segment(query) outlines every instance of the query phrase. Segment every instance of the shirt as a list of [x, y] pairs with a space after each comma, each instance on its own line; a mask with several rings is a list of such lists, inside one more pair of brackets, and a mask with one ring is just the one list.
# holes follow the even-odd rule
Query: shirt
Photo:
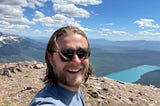
[[85, 106], [84, 99], [84, 98], [81, 91], [80, 90], [79, 88], [78, 91], [74, 92], [72, 92], [58, 85], [56, 86], [52, 86], [48, 84], [44, 87], [44, 88], [39, 91], [32, 100], [30, 104], [30, 106]]

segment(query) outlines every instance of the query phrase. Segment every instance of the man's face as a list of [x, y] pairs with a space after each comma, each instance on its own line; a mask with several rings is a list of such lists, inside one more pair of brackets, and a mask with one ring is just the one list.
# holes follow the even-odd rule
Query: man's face
[[[58, 77], [58, 84], [69, 89], [70, 89], [74, 90], [78, 88], [83, 81], [84, 81], [85, 75], [86, 74], [88, 70], [87, 70], [89, 66], [89, 60], [88, 58], [84, 59], [80, 59], [76, 53], [74, 53], [74, 55], [72, 59], [68, 61], [64, 61], [60, 58], [60, 54], [56, 52], [56, 53], [53, 54], [52, 63], [53, 61], [55, 73]], [[81, 35], [74, 33], [72, 33], [66, 36], [62, 36], [57, 39], [57, 44], [58, 42], [59, 47], [61, 50], [65, 49], [69, 49], [68, 48], [76, 51], [77, 50], [80, 48], [88, 48], [88, 44], [86, 39]]]

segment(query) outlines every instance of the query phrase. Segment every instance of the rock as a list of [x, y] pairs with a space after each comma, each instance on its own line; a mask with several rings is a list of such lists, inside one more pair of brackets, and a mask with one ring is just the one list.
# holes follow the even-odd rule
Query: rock
[[5, 68], [1, 69], [0, 70], [0, 75], [2, 75], [6, 76], [11, 77], [11, 73], [9, 69]]
[[39, 63], [40, 64], [36, 64], [33, 68], [38, 69], [44, 68], [44, 65]]
[[98, 98], [99, 97], [98, 92], [94, 91], [88, 91], [88, 95], [89, 94], [94, 98]]

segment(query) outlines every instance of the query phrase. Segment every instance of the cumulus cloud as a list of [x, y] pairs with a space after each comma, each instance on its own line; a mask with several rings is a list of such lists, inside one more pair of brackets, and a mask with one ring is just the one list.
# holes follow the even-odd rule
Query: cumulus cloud
[[27, 25], [21, 25], [17, 24], [13, 24], [5, 27], [7, 29], [25, 29], [30, 27]]
[[131, 34], [125, 31], [117, 30], [110, 29], [105, 27], [100, 28], [97, 32], [99, 33], [97, 34], [101, 36], [99, 37], [101, 37], [108, 40], [114, 41], [118, 41], [131, 40], [132, 38], [133, 41], [133, 38], [131, 36]]
[[51, 17], [44, 17], [43, 13], [42, 13], [38, 11], [37, 10], [35, 16], [37, 17], [33, 18], [33, 22], [38, 22], [45, 26], [50, 27], [59, 27], [67, 25], [79, 26], [77, 27], [82, 26], [77, 22], [76, 22], [74, 18], [69, 18], [61, 14], [57, 14]]
[[9, 0], [11, 1], [5, 0], [1, 0], [0, 3], [0, 14], [1, 12], [0, 16], [0, 20], [2, 20], [11, 24], [35, 24], [31, 22], [26, 18], [24, 17], [23, 10], [22, 6], [26, 5], [26, 1], [24, 0]]
[[128, 33], [124, 31], [120, 31], [114, 30], [113, 29], [112, 34], [119, 35], [126, 35]]
[[7, 32], [11, 33], [15, 33], [14, 34], [16, 33], [23, 32], [31, 27], [29, 25], [25, 25], [13, 24], [8, 24], [10, 25], [6, 25], [2, 28], [0, 28], [0, 31], [5, 32], [9, 33]]
[[113, 30], [106, 28], [100, 28], [99, 32], [103, 35], [127, 35], [128, 33], [124, 31], [114, 30]]
[[157, 32], [153, 30], [146, 30], [138, 32], [138, 35], [142, 35], [150, 37], [148, 36], [160, 36], [160, 32]]
[[40, 35], [43, 36], [48, 35], [52, 35], [52, 33], [56, 30], [50, 29], [45, 30], [35, 29], [34, 32], [38, 34], [40, 37]]
[[102, 3], [102, 0], [67, 0], [69, 3], [78, 4], [86, 6], [91, 5], [97, 5]]
[[152, 40], [156, 41], [160, 39], [160, 32], [158, 32], [154, 30], [142, 30], [144, 31], [139, 31], [137, 35], [138, 36], [134, 36], [139, 40]]
[[102, 3], [102, 0], [52, 0], [52, 2], [60, 4], [76, 4], [85, 6], [92, 5], [98, 5]]
[[17, 5], [22, 6], [28, 5], [27, 4], [26, 0], [0, 0], [0, 4], [3, 5], [1, 4], [6, 5], [19, 6]]
[[55, 10], [58, 14], [62, 14], [66, 16], [73, 17], [88, 18], [90, 15], [91, 14], [87, 11], [81, 8], [77, 8], [74, 4], [54, 4], [54, 8]]
[[38, 11], [35, 11], [35, 13], [34, 17], [37, 19], [44, 18], [45, 16], [42, 12]]
[[102, 3], [102, 0], [52, 0], [52, 1], [54, 4], [53, 9], [54, 7], [54, 9], [58, 14], [62, 14], [66, 16], [73, 17], [86, 18], [90, 17], [90, 13], [86, 10], [82, 8], [79, 8], [75, 5], [78, 5], [76, 4], [85, 6], [92, 5], [97, 5]]
[[4, 26], [9, 25], [11, 24], [3, 20], [1, 21], [0, 19], [0, 26]]
[[35, 9], [37, 7], [35, 6], [42, 7], [43, 7], [45, 2], [49, 0], [28, 0], [27, 5], [25, 6]]
[[134, 22], [134, 23], [138, 25], [139, 27], [144, 28], [160, 28], [160, 25], [155, 23], [155, 20], [151, 19], [141, 19]]
[[[23, 12], [21, 7], [19, 6], [18, 6], [4, 5], [0, 4], [0, 8], [1, 16], [3, 17], [14, 17], [19, 16], [17, 17], [23, 16]], [[2, 15], [3, 15], [4, 16], [2, 16]]]
[[[84, 6], [93, 5], [97, 5], [103, 2], [101, 1], [103, 0], [0, 0], [0, 31], [16, 31], [14, 32], [25, 30], [25, 29], [28, 30], [33, 31], [32, 26], [33, 25], [37, 26], [37, 22], [38, 24], [43, 26], [38, 26], [40, 27], [49, 28], [66, 26], [67, 25], [72, 25], [80, 28], [87, 32], [92, 31], [91, 29], [84, 27], [81, 26], [80, 21], [77, 20], [77, 18], [88, 18], [90, 17], [90, 13], [86, 10], [83, 7]], [[37, 9], [40, 7], [43, 8], [46, 2], [53, 2], [53, 10], [56, 13], [51, 16], [47, 16], [44, 12], [43, 14], [41, 9]], [[35, 11], [35, 14], [31, 14], [26, 16], [26, 12], [28, 15], [28, 8], [30, 8], [31, 12]], [[81, 5], [83, 6], [80, 8], [76, 5]], [[35, 32], [39, 32], [37, 29]]]

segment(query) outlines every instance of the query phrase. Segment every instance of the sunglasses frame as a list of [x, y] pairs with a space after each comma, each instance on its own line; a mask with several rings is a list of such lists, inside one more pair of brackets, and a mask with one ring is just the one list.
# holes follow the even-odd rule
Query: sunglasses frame
[[[51, 52], [55, 53], [55, 52], [59, 53], [61, 60], [65, 62], [70, 61], [72, 60], [74, 55], [76, 54], [80, 60], [84, 60], [90, 56], [90, 52], [89, 48], [79, 48], [76, 50], [70, 49], [72, 48], [69, 48], [65, 49], [61, 49], [63, 50], [58, 49], [54, 51]], [[66, 57], [63, 52], [66, 51], [67, 51], [70, 50], [72, 51], [72, 55], [71, 58]], [[81, 50], [86, 53], [84, 55], [83, 57], [80, 57], [80, 55], [78, 55], [78, 51], [80, 51]], [[69, 54], [69, 53], [68, 52], [68, 54]]]

